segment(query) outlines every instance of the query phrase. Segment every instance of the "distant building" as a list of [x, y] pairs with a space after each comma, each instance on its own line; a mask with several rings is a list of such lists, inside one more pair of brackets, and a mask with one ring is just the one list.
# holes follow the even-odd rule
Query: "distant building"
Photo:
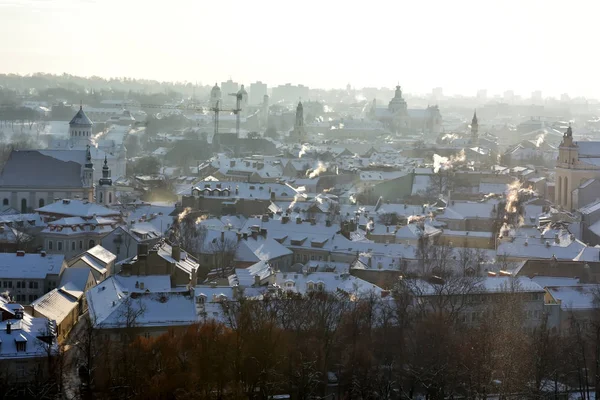
[[299, 101], [296, 110], [296, 114], [294, 126], [293, 130], [290, 133], [290, 139], [296, 142], [304, 143], [306, 136], [306, 131], [304, 125], [304, 118], [303, 105]]
[[[115, 180], [126, 176], [126, 149], [123, 144], [117, 144], [112, 140], [100, 140], [98, 144], [93, 136], [93, 123], [81, 107], [69, 123], [69, 135], [68, 139], [58, 138], [53, 138], [50, 143], [47, 152], [54, 151], [51, 155], [64, 161], [77, 161], [77, 154], [70, 151], [84, 151], [88, 148], [91, 156], [91, 162], [98, 167], [106, 160]], [[128, 120], [131, 122], [132, 116], [126, 113], [112, 123], [119, 125]], [[95, 183], [102, 177], [102, 172], [101, 168], [97, 168], [94, 172], [93, 179]]]
[[234, 95], [238, 93], [239, 89], [239, 84], [230, 79], [221, 83], [221, 87], [222, 103], [229, 105], [234, 105], [236, 100]]
[[600, 142], [594, 142], [590, 141], [582, 142], [574, 142], [572, 128], [569, 126], [559, 147], [559, 154], [556, 166], [556, 179], [555, 204], [570, 210], [574, 208], [573, 198], [572, 194], [580, 185], [588, 181], [589, 179], [600, 178]]
[[376, 100], [374, 100], [370, 113], [372, 118], [376, 119], [387, 125], [391, 130], [402, 133], [421, 132], [435, 134], [440, 134], [442, 126], [442, 118], [438, 106], [430, 106], [425, 109], [408, 109], [407, 104], [402, 95], [402, 91], [400, 86], [396, 86], [395, 94], [386, 108], [377, 107]]
[[294, 85], [287, 83], [287, 84], [278, 86], [273, 88], [271, 97], [274, 102], [282, 101], [289, 102], [294, 102], [300, 100], [304, 100], [308, 99], [309, 95], [309, 87], [300, 84], [298, 85]]
[[259, 104], [264, 101], [264, 97], [267, 96], [268, 92], [267, 84], [260, 81], [253, 83], [250, 85], [249, 104], [255, 105]]

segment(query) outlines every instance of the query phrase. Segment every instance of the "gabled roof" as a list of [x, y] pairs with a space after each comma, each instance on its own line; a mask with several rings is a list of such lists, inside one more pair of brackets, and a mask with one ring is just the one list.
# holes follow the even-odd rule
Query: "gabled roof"
[[89, 269], [85, 268], [66, 268], [63, 272], [61, 276], [59, 285], [59, 289], [77, 299], [81, 297], [85, 291], [88, 280], [91, 273]]
[[31, 305], [35, 311], [39, 313], [48, 319], [56, 321], [57, 324], [60, 324], [78, 304], [77, 298], [60, 289], [56, 288], [32, 302]]

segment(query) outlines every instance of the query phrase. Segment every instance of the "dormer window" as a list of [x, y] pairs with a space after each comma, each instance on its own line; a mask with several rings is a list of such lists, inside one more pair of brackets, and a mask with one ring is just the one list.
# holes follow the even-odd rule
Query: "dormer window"
[[196, 297], [196, 303], [199, 304], [205, 304], [206, 300], [206, 295], [202, 294], [200, 294], [200, 295]]

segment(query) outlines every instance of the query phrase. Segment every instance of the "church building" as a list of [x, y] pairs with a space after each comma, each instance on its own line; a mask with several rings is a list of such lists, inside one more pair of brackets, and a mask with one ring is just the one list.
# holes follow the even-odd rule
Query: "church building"
[[573, 141], [573, 135], [571, 126], [569, 126], [559, 147], [559, 153], [556, 168], [555, 205], [563, 207], [569, 211], [576, 207], [573, 197], [573, 192], [583, 183], [591, 179], [600, 179], [600, 142], [587, 141], [583, 142], [577, 142]]
[[378, 120], [387, 125], [391, 131], [399, 133], [422, 133], [439, 134], [442, 129], [442, 118], [438, 106], [430, 106], [425, 109], [408, 109], [407, 104], [402, 95], [401, 87], [397, 85], [394, 96], [386, 108], [378, 107], [375, 99], [374, 101], [370, 112], [371, 118]]
[[[69, 134], [67, 139], [54, 138], [49, 145], [49, 150], [66, 151], [62, 156], [64, 158], [69, 156], [68, 151], [86, 151], [88, 145], [93, 164], [97, 166], [103, 165], [104, 161], [106, 160], [115, 180], [126, 176], [126, 148], [122, 145], [116, 146], [112, 141], [100, 140], [98, 144], [94, 139], [93, 130], [93, 123], [84, 111], [81, 105], [79, 110], [69, 123]], [[94, 172], [94, 182], [98, 182], [102, 177], [102, 170], [98, 167]]]

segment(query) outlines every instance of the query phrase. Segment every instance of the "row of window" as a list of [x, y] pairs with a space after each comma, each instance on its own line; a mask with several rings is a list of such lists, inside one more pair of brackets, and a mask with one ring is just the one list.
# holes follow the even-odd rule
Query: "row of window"
[[31, 303], [31, 302], [35, 301], [38, 297], [37, 295], [33, 294], [28, 295], [22, 294], [17, 294], [14, 296], [14, 300], [18, 302], [25, 302], [27, 301]]
[[[27, 199], [23, 198], [22, 200], [21, 198], [21, 212], [26, 214], [27, 210]], [[39, 208], [44, 207], [45, 205], [45, 200], [43, 199], [39, 199], [38, 204]], [[3, 201], [3, 206], [9, 206], [10, 202], [8, 198], [4, 198]]]
[[[27, 288], [27, 282], [25, 281], [17, 281], [15, 285], [17, 289], [23, 289]], [[2, 282], [1, 286], [5, 289], [9, 288], [10, 289], [14, 288], [13, 287], [13, 281], [2, 281]], [[31, 289], [38, 289], [39, 287], [38, 282], [36, 281], [29, 281], [28, 288]]]
[[72, 136], [86, 136], [86, 137], [90, 136], [90, 133], [85, 131], [74, 131], [74, 135]]
[[[308, 255], [306, 254], [302, 254], [296, 253], [295, 256], [295, 261], [298, 262], [307, 262], [309, 259]], [[310, 256], [310, 259], [312, 261], [321, 261], [323, 260], [323, 256], [321, 255], [316, 256], [314, 254]]]
[[[78, 245], [77, 247], [77, 241], [66, 241], [66, 246], [65, 250], [68, 249], [70, 242], [71, 251], [75, 251], [78, 246], [78, 250], [83, 250], [83, 240], [79, 240]], [[59, 251], [63, 251], [63, 241], [57, 241], [56, 244], [56, 250]], [[48, 242], [48, 250], [54, 250], [54, 241], [50, 240]], [[88, 245], [88, 249], [94, 247], [95, 245], [95, 240], [89, 240]]]

